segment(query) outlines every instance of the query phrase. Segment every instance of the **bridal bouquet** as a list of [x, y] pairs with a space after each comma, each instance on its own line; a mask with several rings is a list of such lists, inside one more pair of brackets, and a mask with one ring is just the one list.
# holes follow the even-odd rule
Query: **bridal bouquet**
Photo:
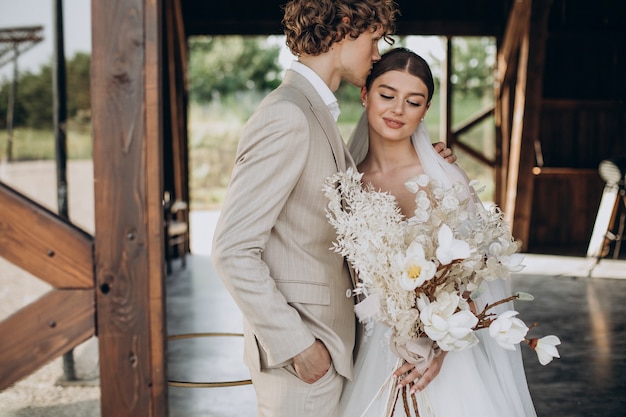
[[412, 179], [404, 185], [415, 194], [416, 210], [412, 217], [405, 219], [400, 212], [394, 196], [363, 186], [360, 173], [350, 169], [326, 179], [324, 194], [328, 200], [327, 217], [338, 235], [331, 249], [345, 257], [358, 274], [359, 282], [355, 291], [363, 299], [355, 307], [356, 315], [364, 323], [383, 322], [392, 329], [391, 348], [400, 357], [424, 370], [440, 350], [450, 351], [470, 348], [480, 341], [474, 331], [489, 327], [489, 334], [504, 348], [513, 350], [523, 340], [536, 351], [540, 362], [545, 365], [559, 355], [556, 346], [561, 343], [555, 335], [540, 339], [526, 339], [528, 328], [513, 309], [496, 314], [492, 309], [514, 299], [533, 300], [531, 294], [519, 293], [483, 306], [482, 311], [476, 311], [476, 299], [484, 292], [484, 282], [503, 279], [522, 269], [523, 256], [518, 253], [519, 243], [514, 240], [500, 210], [496, 207], [488, 210], [476, 199], [470, 195], [467, 186], [456, 184], [447, 189], [424, 174]]

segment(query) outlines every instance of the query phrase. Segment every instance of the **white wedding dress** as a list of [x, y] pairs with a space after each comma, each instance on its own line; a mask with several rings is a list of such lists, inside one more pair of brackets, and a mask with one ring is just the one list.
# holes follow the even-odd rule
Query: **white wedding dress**
[[[521, 345], [514, 351], [507, 350], [498, 345], [488, 334], [488, 328], [476, 332], [481, 342], [469, 349], [447, 353], [439, 374], [423, 391], [416, 394], [417, 403], [420, 417], [535, 417], [536, 413], [528, 388], [522, 361]], [[397, 382], [392, 380], [387, 383], [383, 392], [378, 395], [380, 389], [399, 365], [397, 356], [389, 348], [389, 330], [384, 324], [376, 323], [361, 340], [355, 364], [354, 380], [345, 384], [340, 405], [340, 417], [389, 417], [390, 398], [395, 394]], [[433, 149], [425, 125], [421, 123], [412, 140], [427, 175], [450, 184], [457, 181], [467, 182], [467, 177], [457, 166], [445, 162]], [[486, 303], [503, 299], [511, 294], [509, 281], [497, 280], [489, 283], [476, 302], [477, 311], [482, 311]], [[366, 156], [368, 143], [366, 118], [362, 117], [350, 142], [350, 150], [357, 164]], [[406, 417], [402, 398], [398, 398], [393, 417]], [[495, 307], [495, 313], [513, 309], [512, 302]]]

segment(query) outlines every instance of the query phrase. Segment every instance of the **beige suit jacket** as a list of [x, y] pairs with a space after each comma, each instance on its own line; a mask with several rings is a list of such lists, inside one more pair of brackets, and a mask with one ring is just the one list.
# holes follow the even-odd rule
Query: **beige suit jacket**
[[324, 180], [338, 171], [354, 165], [330, 112], [311, 84], [301, 74], [288, 70], [281, 85], [266, 97], [249, 120], [239, 143], [235, 166], [214, 237], [212, 253], [213, 265], [244, 315], [244, 359], [247, 365], [255, 369], [283, 366], [319, 338], [328, 348], [337, 372], [351, 379], [355, 332], [354, 299], [346, 293], [352, 288], [351, 278], [343, 258], [329, 249], [336, 235], [325, 216], [326, 200], [322, 192]]

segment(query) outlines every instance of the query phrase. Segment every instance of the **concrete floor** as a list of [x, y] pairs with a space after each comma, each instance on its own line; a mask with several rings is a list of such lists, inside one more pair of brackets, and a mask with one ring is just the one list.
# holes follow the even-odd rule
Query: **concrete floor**
[[[603, 260], [596, 266], [583, 258], [528, 255], [525, 270], [513, 278], [514, 290], [527, 291], [535, 296], [534, 302], [517, 302], [516, 307], [527, 324], [538, 320], [539, 326], [530, 333], [537, 336], [556, 334], [563, 340], [558, 349], [562, 357], [545, 366], [540, 366], [532, 350], [522, 345], [528, 381], [538, 415], [542, 417], [617, 417], [626, 415], [626, 261]], [[183, 271], [177, 261], [167, 284], [168, 334], [173, 334], [241, 331], [241, 315], [219, 280], [207, 255], [193, 255], [188, 258], [188, 266]], [[174, 340], [169, 343], [169, 379], [208, 382], [245, 379], [249, 376], [242, 362], [242, 342], [240, 337], [206, 337], [195, 339]], [[250, 385], [221, 388], [170, 388], [170, 417], [252, 417], [256, 415], [254, 390]]]
[[[215, 273], [207, 255], [195, 255], [187, 257], [187, 268], [181, 271], [178, 261], [174, 261], [174, 273], [167, 278], [167, 313], [168, 335], [176, 335], [194, 333], [242, 333], [241, 314]], [[198, 382], [220, 382], [249, 379], [249, 374], [242, 361], [243, 351], [243, 341], [241, 337], [200, 337], [192, 339], [171, 340], [168, 344], [168, 374], [170, 380]], [[256, 415], [256, 400], [254, 391], [251, 385], [221, 388], [193, 388], [169, 387], [170, 417], [251, 417]]]

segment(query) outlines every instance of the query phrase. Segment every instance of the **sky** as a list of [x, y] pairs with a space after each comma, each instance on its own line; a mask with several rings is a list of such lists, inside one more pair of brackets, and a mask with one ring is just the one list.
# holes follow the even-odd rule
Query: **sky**
[[[0, 29], [24, 26], [43, 26], [43, 40], [19, 56], [18, 65], [19, 71], [28, 70], [36, 73], [43, 64], [52, 64], [53, 52], [53, 10], [55, 2], [51, 0], [0, 0]], [[64, 44], [65, 54], [68, 59], [78, 52], [91, 52], [91, 0], [63, 0], [64, 28]], [[7, 64], [0, 68], [0, 79], [12, 77], [13, 64]]]

